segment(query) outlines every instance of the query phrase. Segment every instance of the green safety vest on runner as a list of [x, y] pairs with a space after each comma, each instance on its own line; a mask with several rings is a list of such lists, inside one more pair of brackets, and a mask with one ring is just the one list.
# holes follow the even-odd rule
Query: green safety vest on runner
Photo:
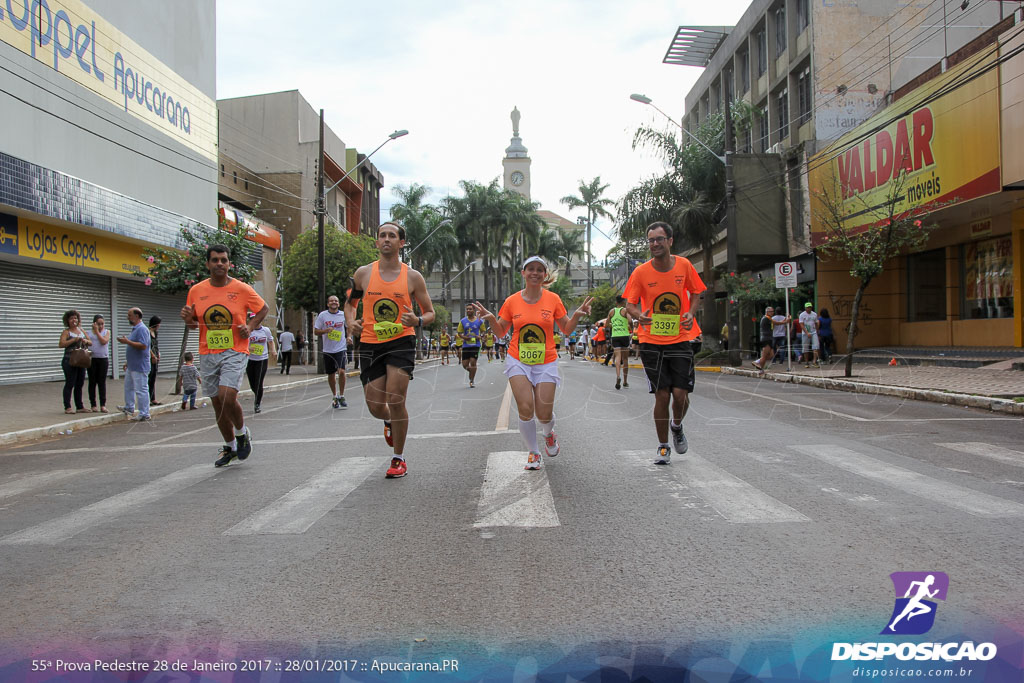
[[611, 319], [612, 337], [629, 336], [630, 332], [628, 319], [623, 312], [624, 308], [616, 308]]

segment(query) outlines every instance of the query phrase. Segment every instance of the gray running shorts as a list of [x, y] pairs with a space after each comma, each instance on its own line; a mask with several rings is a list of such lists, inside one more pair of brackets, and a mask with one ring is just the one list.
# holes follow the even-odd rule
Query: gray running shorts
[[221, 352], [204, 354], [200, 356], [200, 371], [202, 382], [203, 393], [208, 397], [216, 396], [221, 385], [240, 391], [245, 376], [249, 357], [247, 353], [237, 351], [230, 349]]

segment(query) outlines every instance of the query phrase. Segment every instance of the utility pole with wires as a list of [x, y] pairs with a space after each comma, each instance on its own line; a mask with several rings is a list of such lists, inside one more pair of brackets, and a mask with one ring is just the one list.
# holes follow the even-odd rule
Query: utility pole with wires
[[[326, 210], [324, 192], [324, 110], [320, 108], [319, 117], [319, 134], [317, 180], [316, 198], [315, 209], [317, 214], [318, 232], [318, 313], [326, 308], [326, 267], [325, 244], [325, 218]], [[317, 353], [317, 369], [321, 374], [324, 370], [323, 353]], [[322, 346], [322, 337], [318, 341], [318, 346]], [[310, 340], [310, 348], [313, 349], [311, 335]]]

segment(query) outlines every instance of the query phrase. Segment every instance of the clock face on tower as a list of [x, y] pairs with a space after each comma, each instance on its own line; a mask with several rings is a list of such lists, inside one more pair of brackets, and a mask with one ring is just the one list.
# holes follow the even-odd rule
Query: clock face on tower
[[524, 174], [520, 171], [515, 171], [510, 175], [510, 180], [513, 185], [518, 186], [522, 185], [525, 179]]

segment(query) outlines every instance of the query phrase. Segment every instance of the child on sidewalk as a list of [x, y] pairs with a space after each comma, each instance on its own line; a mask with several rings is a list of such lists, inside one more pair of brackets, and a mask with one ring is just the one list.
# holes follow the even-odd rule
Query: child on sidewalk
[[201, 380], [198, 369], [194, 364], [194, 357], [193, 353], [189, 351], [184, 354], [184, 363], [180, 369], [180, 374], [182, 382], [182, 399], [181, 410], [186, 410], [186, 403], [189, 403], [189, 410], [196, 410], [195, 402], [199, 384], [201, 384]]

